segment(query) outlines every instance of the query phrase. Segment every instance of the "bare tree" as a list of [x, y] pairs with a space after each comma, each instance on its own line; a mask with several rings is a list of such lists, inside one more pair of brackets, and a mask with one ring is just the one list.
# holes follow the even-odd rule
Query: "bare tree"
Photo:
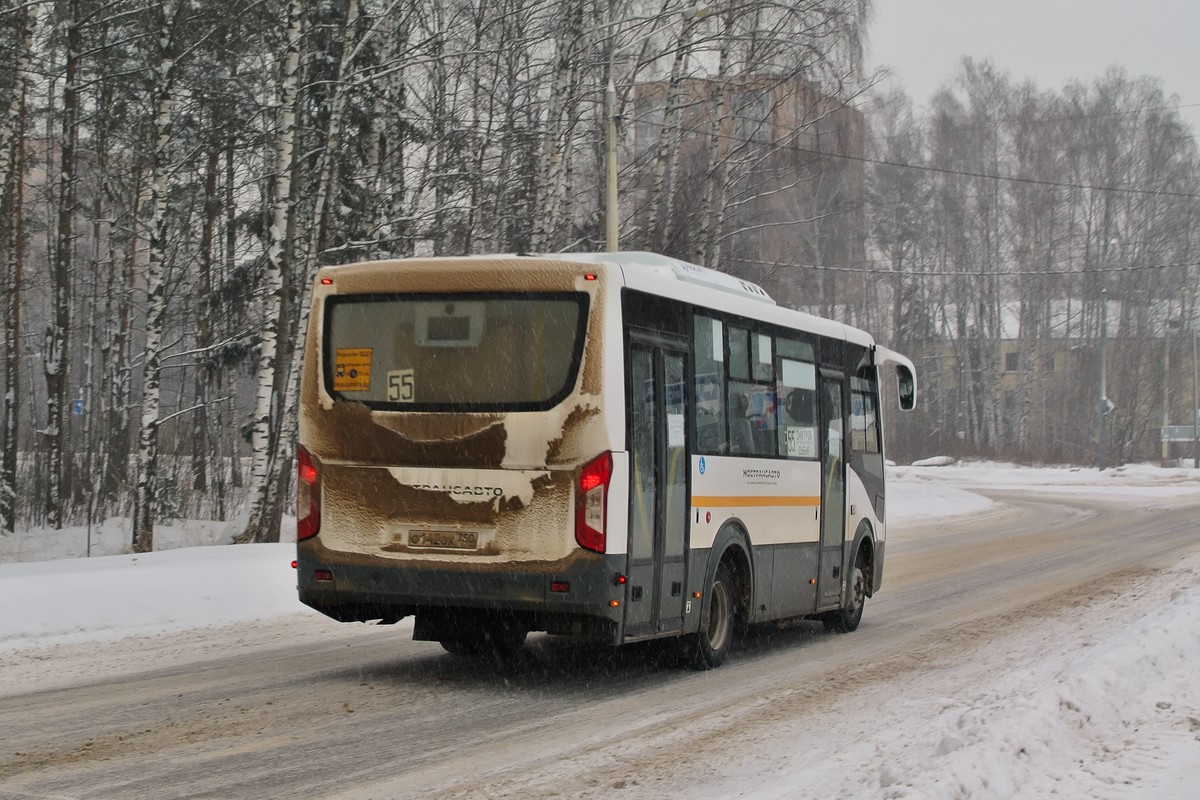
[[556, 40], [555, 63], [542, 139], [541, 163], [535, 195], [538, 205], [533, 225], [532, 249], [537, 250], [553, 249], [554, 245], [562, 241], [556, 234], [554, 224], [567, 200], [566, 193], [571, 131], [571, 105], [576, 99], [573, 91], [578, 85], [576, 77], [583, 45], [583, 30], [584, 0], [570, 0], [562, 12], [562, 25]]
[[303, 33], [303, 18], [300, 0], [288, 0], [286, 21], [287, 37], [279, 79], [279, 120], [277, 124], [273, 197], [274, 201], [267, 254], [264, 322], [257, 363], [258, 391], [254, 413], [251, 443], [253, 456], [249, 492], [249, 521], [240, 538], [245, 541], [270, 541], [278, 539], [278, 516], [269, 506], [271, 485], [277, 476], [272, 470], [277, 447], [271, 429], [277, 431], [281, 412], [283, 371], [277, 359], [281, 320], [285, 312], [284, 277], [290, 271], [293, 247], [292, 213], [295, 203], [292, 184], [296, 155], [296, 108], [300, 85], [300, 56]]
[[80, 0], [68, 0], [65, 10], [66, 15], [65, 58], [63, 78], [61, 133], [58, 172], [57, 225], [54, 249], [51, 311], [44, 336], [43, 367], [47, 390], [47, 422], [43, 434], [46, 441], [47, 490], [45, 500], [46, 524], [52, 528], [62, 528], [66, 494], [64, 452], [66, 445], [66, 408], [68, 404], [70, 345], [72, 325], [72, 284], [74, 269], [76, 194], [76, 151], [79, 133], [78, 124], [80, 102], [78, 76], [82, 51], [82, 19]]
[[167, 308], [165, 277], [166, 263], [166, 215], [175, 94], [174, 82], [179, 54], [176, 45], [176, 33], [179, 11], [178, 0], [156, 0], [151, 7], [154, 34], [157, 40], [156, 62], [153, 66], [153, 95], [155, 139], [149, 184], [147, 234], [147, 308], [143, 370], [142, 408], [138, 450], [138, 468], [132, 530], [133, 552], [152, 552], [156, 505], [155, 491], [158, 466], [158, 435], [161, 380], [162, 337]]
[[8, 274], [5, 282], [4, 363], [4, 393], [0, 426], [4, 443], [0, 458], [0, 534], [15, 532], [17, 505], [18, 425], [20, 402], [20, 324], [23, 247], [23, 176], [22, 161], [27, 81], [37, 18], [35, 12], [26, 5], [18, 9], [16, 42], [8, 107], [0, 123], [0, 211], [10, 223], [0, 228], [7, 231]]

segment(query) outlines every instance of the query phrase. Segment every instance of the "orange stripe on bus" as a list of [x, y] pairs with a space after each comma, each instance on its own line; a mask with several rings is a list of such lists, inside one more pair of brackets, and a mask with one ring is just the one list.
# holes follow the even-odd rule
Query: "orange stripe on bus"
[[818, 506], [821, 498], [814, 496], [692, 496], [692, 507], [711, 507], [720, 508], [743, 507], [811, 507]]

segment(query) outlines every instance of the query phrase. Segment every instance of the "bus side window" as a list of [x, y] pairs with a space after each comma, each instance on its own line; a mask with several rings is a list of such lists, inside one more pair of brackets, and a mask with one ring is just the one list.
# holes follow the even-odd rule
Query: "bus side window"
[[748, 386], [744, 384], [730, 383], [730, 424], [729, 453], [734, 454], [751, 454], [754, 450], [754, 441], [752, 427], [749, 414]]
[[776, 404], [774, 387], [755, 383], [730, 381], [729, 388], [730, 427], [730, 453], [737, 454], [767, 455], [772, 456], [776, 454]]
[[879, 446], [875, 396], [858, 392], [852, 392], [851, 423], [851, 448], [857, 452], [879, 453]]
[[705, 454], [716, 454], [723, 451], [725, 442], [724, 363], [724, 348], [723, 325], [720, 321], [697, 315], [694, 319], [694, 338], [693, 345], [695, 402], [691, 405], [695, 429], [695, 452]]
[[778, 442], [780, 455], [789, 458], [818, 458], [817, 434], [818, 424], [816, 405], [816, 369], [814, 364], [779, 357], [777, 393], [779, 400]]
[[730, 328], [728, 332], [729, 348], [729, 374], [730, 380], [749, 380], [751, 376], [750, 369], [750, 335], [748, 330], [741, 328]]
[[871, 453], [880, 453], [880, 448], [877, 415], [877, 382], [874, 377], [872, 368], [867, 367], [851, 379], [851, 389], [850, 446], [853, 451]]

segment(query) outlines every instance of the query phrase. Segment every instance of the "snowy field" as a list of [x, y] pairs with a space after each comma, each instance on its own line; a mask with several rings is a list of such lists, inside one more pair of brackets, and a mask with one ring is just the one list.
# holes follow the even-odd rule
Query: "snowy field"
[[[754, 756], [706, 776], [703, 786], [677, 785], [671, 796], [767, 799], [809, 797], [813, 786], [828, 787], [827, 796], [875, 798], [1057, 797], [1182, 799], [1200, 797], [1200, 550], [1147, 579], [1143, 590], [1101, 598], [1081, 612], [1034, 629], [1013, 626], [934, 672], [911, 671], [895, 683], [866, 689], [853, 698], [858, 710], [836, 704], [760, 728]], [[110, 522], [91, 531], [91, 558], [86, 558], [88, 531], [77, 529], [52, 535], [36, 531], [0, 539], [0, 696], [116, 673], [152, 668], [195, 655], [189, 642], [210, 641], [204, 648], [262, 647], [342, 629], [300, 606], [295, 598], [292, 544], [209, 547], [229, 541], [237, 526], [193, 523], [163, 528], [156, 536], [162, 551], [138, 556], [119, 554], [125, 537], [121, 524]], [[977, 464], [890, 468], [889, 505], [895, 538], [918, 519], [997, 512], [996, 505], [973, 490], [1100, 496], [1133, 503], [1162, 503], [1200, 496], [1200, 471], [1137, 466], [1115, 470], [1039, 469]], [[825, 734], [816, 738], [804, 730], [815, 722]], [[870, 771], [856, 765], [885, 764]]]

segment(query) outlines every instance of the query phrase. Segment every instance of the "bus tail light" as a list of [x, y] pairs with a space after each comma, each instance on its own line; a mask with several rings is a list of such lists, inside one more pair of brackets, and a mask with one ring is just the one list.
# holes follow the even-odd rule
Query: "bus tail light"
[[609, 484], [612, 476], [613, 464], [611, 453], [606, 452], [584, 466], [580, 473], [576, 496], [576, 521], [575, 538], [580, 547], [602, 553], [606, 550], [606, 504]]
[[297, 542], [319, 534], [320, 524], [320, 478], [317, 466], [311, 455], [304, 447], [300, 446], [297, 453], [297, 484], [296, 489], [297, 511]]

